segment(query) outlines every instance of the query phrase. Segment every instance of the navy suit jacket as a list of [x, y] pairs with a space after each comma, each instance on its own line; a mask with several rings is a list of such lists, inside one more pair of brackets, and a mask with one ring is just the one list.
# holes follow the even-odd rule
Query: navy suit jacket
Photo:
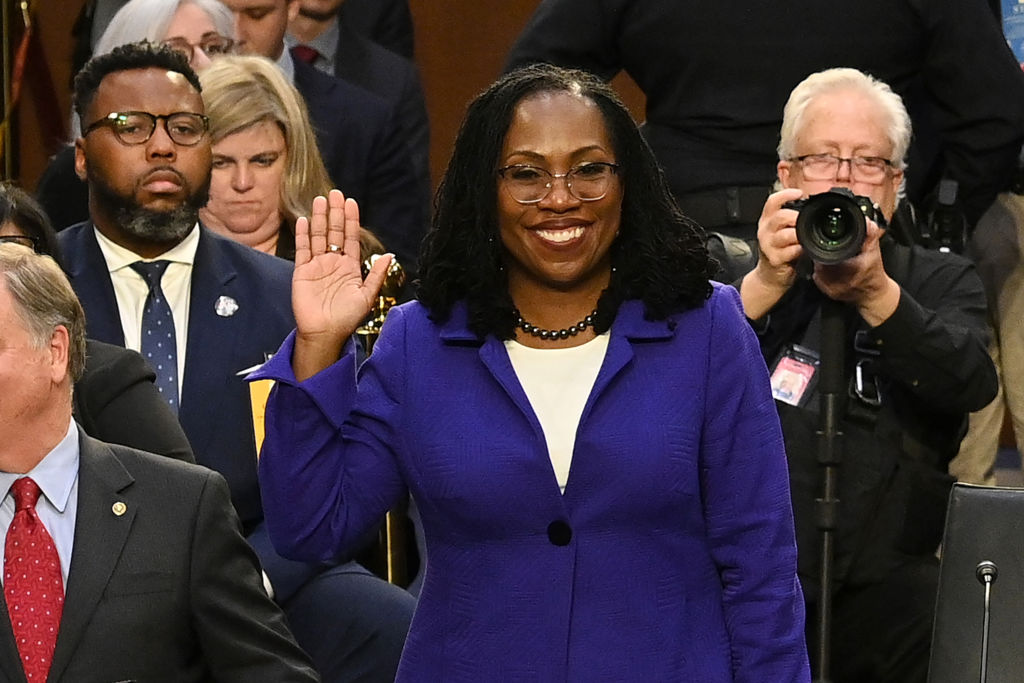
[[[193, 449], [198, 462], [223, 474], [230, 485], [233, 501], [247, 531], [263, 519], [256, 476], [256, 452], [248, 387], [238, 372], [262, 363], [269, 353], [273, 353], [294, 326], [290, 297], [292, 264], [217, 235], [202, 227], [192, 274], [186, 358], [179, 419]], [[112, 283], [91, 223], [80, 223], [61, 232], [59, 237], [68, 276], [86, 311], [88, 337], [123, 347], [124, 337]], [[217, 315], [215, 304], [224, 295], [238, 303], [238, 310], [231, 316]]]
[[[75, 683], [83, 681], [218, 681], [227, 682], [272, 681], [313, 683], [320, 680], [288, 631], [282, 612], [265, 594], [254, 555], [241, 536], [223, 478], [205, 468], [94, 440], [80, 431], [79, 493], [74, 543], [60, 629], [48, 682]], [[4, 601], [0, 599], [0, 680], [21, 683], [25, 681]], [[113, 507], [118, 501], [125, 506], [120, 513]]]
[[87, 358], [83, 375], [75, 384], [73, 395], [73, 411], [75, 419], [87, 434], [102, 441], [118, 444], [194, 463], [196, 458], [175, 414], [154, 386], [155, 373], [140, 354], [120, 346], [89, 339], [86, 344]]
[[359, 202], [361, 223], [375, 232], [388, 249], [396, 254], [403, 266], [414, 270], [419, 247], [426, 230], [430, 189], [419, 176], [396, 119], [393, 106], [382, 98], [341, 78], [333, 77], [299, 60], [294, 60], [295, 72], [294, 85], [306, 101], [320, 150], [332, 182], [348, 196]]
[[339, 10], [339, 16], [343, 22], [361, 35], [365, 36], [390, 51], [411, 60], [414, 55], [414, 26], [408, 0], [345, 0]]
[[419, 74], [413, 62], [388, 50], [357, 32], [344, 21], [339, 21], [339, 40], [336, 48], [334, 68], [335, 75], [366, 89], [383, 98], [393, 107], [396, 114], [396, 121], [406, 145], [409, 149], [418, 180], [425, 193], [423, 204], [428, 221], [431, 189], [429, 157], [429, 123], [426, 105]]

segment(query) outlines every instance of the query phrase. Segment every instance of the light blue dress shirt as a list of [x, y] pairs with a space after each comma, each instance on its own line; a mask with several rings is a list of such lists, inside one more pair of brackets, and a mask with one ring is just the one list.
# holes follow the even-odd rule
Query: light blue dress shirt
[[[13, 483], [21, 477], [31, 477], [40, 488], [42, 493], [36, 505], [37, 514], [52, 537], [59, 555], [64, 585], [66, 588], [72, 554], [77, 508], [79, 458], [79, 436], [77, 424], [72, 419], [65, 437], [30, 472], [23, 474], [0, 471], [0, 491], [4, 492], [0, 509], [0, 529], [5, 539], [15, 513], [15, 502], [11, 490]], [[4, 558], [6, 542], [0, 545], [0, 568]], [[0, 582], [4, 573], [0, 572]]]

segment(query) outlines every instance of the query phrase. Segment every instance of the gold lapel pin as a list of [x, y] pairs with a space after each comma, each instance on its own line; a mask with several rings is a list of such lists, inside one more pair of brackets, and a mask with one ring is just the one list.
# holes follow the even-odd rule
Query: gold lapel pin
[[112, 512], [117, 516], [121, 516], [126, 513], [127, 508], [126, 504], [120, 501], [117, 501], [112, 506]]

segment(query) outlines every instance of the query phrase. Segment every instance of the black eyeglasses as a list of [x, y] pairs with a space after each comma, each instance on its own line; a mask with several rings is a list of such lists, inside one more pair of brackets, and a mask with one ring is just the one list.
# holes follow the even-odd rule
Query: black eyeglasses
[[183, 37], [175, 37], [162, 41], [162, 44], [182, 54], [191, 62], [194, 57], [197, 47], [210, 57], [226, 54], [231, 54], [234, 50], [234, 40], [216, 33], [211, 32], [203, 35], [198, 43], [191, 43]]
[[533, 204], [538, 203], [548, 196], [556, 179], [565, 178], [568, 191], [576, 198], [582, 201], [597, 201], [605, 197], [609, 190], [612, 177], [618, 172], [619, 165], [608, 162], [591, 162], [579, 165], [564, 173], [556, 174], [540, 167], [524, 164], [506, 166], [497, 170], [509, 195], [517, 202], [523, 204]]
[[184, 146], [192, 146], [198, 143], [207, 133], [209, 126], [209, 119], [205, 115], [191, 112], [177, 112], [165, 115], [154, 115], [147, 112], [130, 111], [126, 112], [114, 112], [86, 127], [83, 131], [83, 137], [100, 127], [110, 127], [121, 142], [128, 145], [139, 145], [148, 141], [155, 130], [157, 121], [163, 119], [166, 132], [174, 143]]
[[21, 245], [29, 248], [39, 253], [39, 238], [27, 235], [0, 235], [0, 243], [12, 243]]

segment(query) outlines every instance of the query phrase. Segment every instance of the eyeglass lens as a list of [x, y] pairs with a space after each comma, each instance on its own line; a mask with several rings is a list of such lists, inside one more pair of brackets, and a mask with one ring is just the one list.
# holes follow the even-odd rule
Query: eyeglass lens
[[181, 37], [176, 37], [165, 40], [163, 44], [181, 53], [190, 60], [193, 58], [196, 46], [209, 56], [227, 54], [232, 52], [234, 44], [232, 39], [216, 34], [205, 34], [198, 43], [192, 43]]
[[535, 203], [541, 201], [549, 194], [556, 179], [564, 177], [570, 194], [582, 201], [595, 201], [604, 197], [608, 192], [610, 180], [616, 168], [613, 164], [601, 162], [580, 165], [563, 174], [554, 174], [543, 168], [527, 165], [514, 165], [501, 169], [500, 173], [513, 199], [522, 203]]
[[15, 243], [29, 248], [35, 250], [36, 246], [36, 242], [34, 238], [24, 235], [0, 235], [0, 243]]
[[204, 116], [195, 113], [183, 112], [157, 116], [146, 112], [126, 112], [109, 116], [110, 125], [121, 141], [127, 144], [141, 144], [149, 140], [153, 133], [158, 119], [164, 119], [165, 128], [171, 140], [177, 144], [188, 146], [198, 143], [206, 133], [207, 125]]
[[848, 163], [850, 176], [855, 181], [874, 183], [880, 182], [884, 178], [889, 167], [888, 160], [878, 157], [863, 157], [843, 158], [828, 154], [806, 155], [797, 159], [802, 163], [805, 177], [809, 180], [834, 180], [839, 176], [843, 162]]

